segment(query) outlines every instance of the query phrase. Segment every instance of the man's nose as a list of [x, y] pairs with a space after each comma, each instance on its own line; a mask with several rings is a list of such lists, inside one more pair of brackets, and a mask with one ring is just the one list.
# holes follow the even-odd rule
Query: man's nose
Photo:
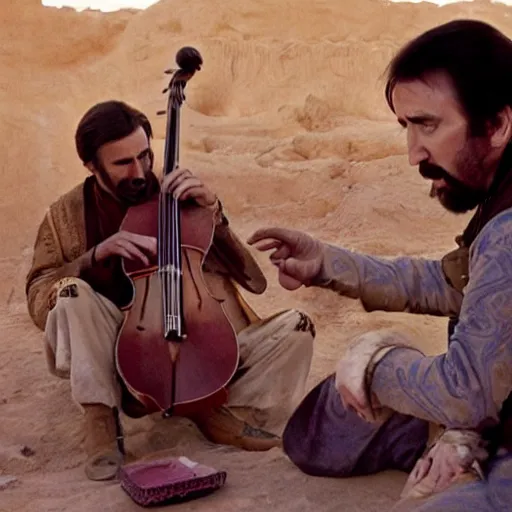
[[421, 142], [415, 137], [411, 134], [409, 134], [407, 142], [408, 148], [408, 154], [409, 164], [412, 166], [417, 166], [420, 162], [428, 160], [429, 156], [428, 152]]
[[415, 166], [419, 165], [419, 163], [423, 161], [428, 160], [429, 155], [425, 148], [416, 144], [415, 146], [409, 147], [408, 152], [408, 157], [410, 166]]
[[145, 172], [144, 167], [141, 161], [137, 159], [135, 159], [135, 160], [131, 166], [130, 172], [130, 176], [132, 180], [133, 183], [134, 181], [140, 179], [145, 180]]

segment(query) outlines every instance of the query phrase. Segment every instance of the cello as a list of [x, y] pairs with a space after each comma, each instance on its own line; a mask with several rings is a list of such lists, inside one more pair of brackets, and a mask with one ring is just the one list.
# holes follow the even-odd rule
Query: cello
[[[148, 201], [129, 208], [119, 229], [157, 238], [157, 257], [150, 260], [150, 265], [122, 258], [123, 273], [131, 283], [133, 292], [132, 299], [125, 310], [125, 317], [117, 338], [115, 348], [115, 363], [118, 374], [131, 396], [144, 406], [145, 413], [162, 412], [164, 416], [178, 415], [187, 416], [202, 408], [220, 406], [227, 401], [227, 385], [236, 371], [239, 360], [239, 350], [235, 331], [222, 307], [222, 297], [215, 297], [208, 288], [207, 276], [202, 267], [213, 241], [215, 222], [213, 211], [195, 204], [181, 203], [170, 194], [161, 190]], [[172, 77], [164, 93], [168, 92], [167, 110], [159, 113], [167, 114], [163, 172], [164, 176], [179, 168], [180, 111], [185, 97], [184, 90], [189, 79], [200, 69], [203, 62], [200, 53], [192, 47], [182, 47], [176, 55], [177, 70], [166, 70]]]

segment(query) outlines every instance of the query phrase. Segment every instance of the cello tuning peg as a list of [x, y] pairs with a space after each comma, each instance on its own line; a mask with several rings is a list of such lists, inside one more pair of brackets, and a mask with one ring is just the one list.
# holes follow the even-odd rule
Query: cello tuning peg
[[177, 70], [170, 68], [163, 71], [165, 72], [163, 73], [168, 74], [172, 74]]
[[159, 112], [158, 110], [156, 115], [165, 115], [166, 113], [166, 111], [164, 110], [160, 110]]
[[165, 87], [167, 88], [163, 89], [162, 93], [164, 93], [165, 94], [168, 90], [169, 92], [169, 87]]

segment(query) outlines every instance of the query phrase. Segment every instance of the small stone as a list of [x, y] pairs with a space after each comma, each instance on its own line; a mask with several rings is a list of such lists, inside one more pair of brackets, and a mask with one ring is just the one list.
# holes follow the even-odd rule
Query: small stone
[[4, 476], [0, 476], [0, 489], [4, 489], [5, 488], [10, 484], [17, 481], [17, 478], [13, 476], [6, 475]]
[[28, 457], [35, 455], [35, 451], [29, 447], [28, 446], [24, 446], [20, 451], [20, 452], [23, 456]]

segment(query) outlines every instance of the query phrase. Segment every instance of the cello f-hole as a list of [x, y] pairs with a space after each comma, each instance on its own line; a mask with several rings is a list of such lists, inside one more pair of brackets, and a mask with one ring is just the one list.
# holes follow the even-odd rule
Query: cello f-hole
[[146, 307], [149, 291], [149, 277], [145, 277], [145, 284], [144, 293], [143, 297], [142, 302], [139, 319], [139, 322], [136, 328], [140, 331], [144, 331], [146, 329], [141, 325], [144, 319], [144, 318]]
[[190, 262], [188, 254], [185, 251], [185, 257], [188, 269], [197, 294], [198, 300], [198, 309], [201, 309], [202, 303], [202, 299], [200, 291], [195, 279], [192, 268]]

